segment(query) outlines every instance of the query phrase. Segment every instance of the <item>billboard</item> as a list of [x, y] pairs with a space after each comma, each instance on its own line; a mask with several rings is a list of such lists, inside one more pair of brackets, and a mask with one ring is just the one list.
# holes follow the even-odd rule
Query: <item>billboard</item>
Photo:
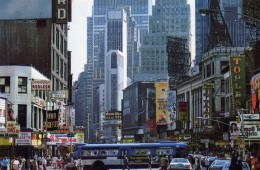
[[167, 103], [168, 97], [168, 83], [166, 82], [156, 82], [156, 115], [156, 121], [157, 125], [167, 125], [168, 123], [168, 107]]
[[175, 124], [176, 118], [176, 94], [177, 94], [176, 90], [169, 90], [168, 93], [168, 102], [167, 100], [168, 104], [168, 125], [169, 123], [168, 129], [172, 130], [176, 129], [176, 122]]
[[258, 100], [260, 100], [260, 89], [259, 91], [260, 83], [260, 73], [257, 74], [251, 78], [250, 82], [251, 90], [252, 100], [251, 113], [255, 113], [257, 101], [257, 97], [258, 95]]
[[206, 118], [204, 119], [203, 120], [203, 125], [210, 125], [209, 121], [206, 119], [210, 117], [210, 114], [212, 117], [212, 112], [213, 108], [212, 110], [213, 105], [212, 104], [212, 100], [213, 96], [212, 91], [214, 87], [214, 85], [215, 84], [211, 83], [204, 82], [203, 85], [203, 118]]
[[15, 143], [18, 145], [31, 145], [31, 139], [32, 141], [31, 132], [20, 132], [20, 134], [19, 138], [14, 139], [17, 141]]

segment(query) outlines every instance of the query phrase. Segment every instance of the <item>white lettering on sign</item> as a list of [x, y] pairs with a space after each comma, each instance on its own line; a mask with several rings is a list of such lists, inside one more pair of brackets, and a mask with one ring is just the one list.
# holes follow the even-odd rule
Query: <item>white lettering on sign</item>
[[247, 136], [247, 138], [254, 139], [260, 139], [260, 125], [244, 125], [244, 128], [245, 136]]
[[58, 4], [61, 4], [61, 2], [64, 4], [66, 4], [66, 0], [58, 0]]
[[65, 19], [66, 17], [66, 10], [64, 9], [58, 9], [58, 19]]

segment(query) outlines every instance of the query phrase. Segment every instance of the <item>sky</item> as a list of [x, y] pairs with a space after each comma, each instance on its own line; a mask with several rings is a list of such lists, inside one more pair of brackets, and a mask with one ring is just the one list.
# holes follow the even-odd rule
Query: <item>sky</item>
[[[77, 80], [79, 75], [83, 70], [84, 72], [84, 64], [86, 64], [87, 54], [87, 40], [86, 36], [87, 30], [87, 17], [92, 15], [92, 10], [93, 0], [72, 0], [72, 22], [69, 23], [68, 40], [68, 50], [72, 51], [71, 57], [72, 55], [71, 69], [73, 76], [73, 81]], [[192, 37], [192, 44], [195, 44], [195, 32], [193, 29], [191, 33]], [[194, 26], [195, 22], [194, 24], [195, 19], [193, 17], [192, 20], [191, 26]], [[194, 0], [187, 0], [192, 2], [192, 5], [194, 5]], [[195, 51], [195, 47], [192, 47], [191, 51]], [[190, 16], [194, 17], [194, 14]], [[153, 5], [154, 3], [155, 0], [153, 0]]]

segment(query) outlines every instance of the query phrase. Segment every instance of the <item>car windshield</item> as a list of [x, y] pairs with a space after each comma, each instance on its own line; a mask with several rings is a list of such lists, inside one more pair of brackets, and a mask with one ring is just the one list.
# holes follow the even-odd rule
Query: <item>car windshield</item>
[[218, 161], [214, 161], [212, 164], [212, 166], [222, 166], [228, 161], [224, 160], [216, 160]]
[[170, 162], [174, 163], [179, 162], [184, 163], [188, 163], [190, 162], [186, 159], [174, 159]]

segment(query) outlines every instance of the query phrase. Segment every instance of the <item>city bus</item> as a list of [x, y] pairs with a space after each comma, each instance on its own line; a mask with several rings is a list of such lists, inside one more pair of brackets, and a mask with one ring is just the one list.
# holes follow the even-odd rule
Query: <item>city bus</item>
[[172, 142], [164, 141], [166, 142], [154, 143], [139, 143], [117, 144], [89, 144], [78, 146], [74, 152], [74, 157], [78, 158], [81, 163], [83, 170], [97, 170], [118, 169], [122, 169], [124, 166], [124, 155], [128, 156], [128, 164], [130, 169], [135, 168], [148, 168], [148, 161], [151, 160], [152, 164], [152, 168], [156, 168], [159, 167], [159, 161], [162, 156], [166, 154], [169, 158], [182, 157], [186, 157], [188, 152], [187, 149], [187, 144], [183, 142], [178, 142], [170, 141]]

